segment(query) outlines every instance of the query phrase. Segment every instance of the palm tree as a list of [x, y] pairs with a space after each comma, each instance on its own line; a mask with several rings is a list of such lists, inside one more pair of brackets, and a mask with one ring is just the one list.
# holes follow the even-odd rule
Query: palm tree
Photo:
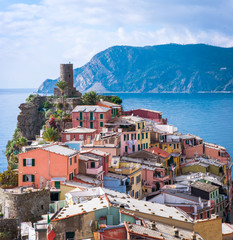
[[85, 93], [82, 98], [83, 104], [86, 105], [94, 105], [100, 100], [100, 96], [94, 91], [90, 91], [92, 92]]
[[64, 98], [65, 88], [66, 90], [68, 86], [67, 82], [60, 80], [54, 85], [58, 87], [61, 92], [62, 98], [62, 102], [64, 108]]
[[48, 127], [45, 131], [43, 135], [43, 139], [47, 140], [45, 141], [53, 142], [57, 141], [59, 139], [60, 135], [58, 132], [58, 130], [52, 127]]

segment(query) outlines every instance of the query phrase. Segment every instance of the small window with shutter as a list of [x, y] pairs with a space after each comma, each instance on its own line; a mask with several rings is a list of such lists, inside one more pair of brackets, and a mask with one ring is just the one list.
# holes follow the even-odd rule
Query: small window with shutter
[[25, 158], [27, 159], [23, 159], [23, 166], [35, 166], [35, 159], [31, 158]]

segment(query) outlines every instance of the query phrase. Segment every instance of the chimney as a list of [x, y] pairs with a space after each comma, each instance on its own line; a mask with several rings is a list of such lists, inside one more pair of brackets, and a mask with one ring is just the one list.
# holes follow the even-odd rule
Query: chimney
[[193, 232], [192, 236], [192, 240], [196, 240], [197, 238], [195, 232]]
[[176, 227], [175, 229], [175, 226], [173, 226], [174, 230], [174, 236], [177, 238], [179, 238], [179, 231]]

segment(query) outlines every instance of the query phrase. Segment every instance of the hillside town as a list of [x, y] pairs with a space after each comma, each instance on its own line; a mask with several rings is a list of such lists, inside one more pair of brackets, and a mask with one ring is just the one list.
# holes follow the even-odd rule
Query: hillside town
[[[232, 194], [232, 159], [224, 147], [211, 143], [207, 143], [201, 137], [188, 133], [181, 133], [175, 126], [168, 123], [168, 119], [163, 118], [162, 112], [146, 109], [133, 109], [133, 102], [130, 111], [124, 111], [118, 97], [107, 96], [89, 104], [81, 104], [82, 94], [73, 87], [73, 64], [61, 64], [60, 86], [54, 89], [54, 97], [52, 101], [56, 103], [63, 118], [59, 119], [56, 115], [51, 113], [44, 127], [40, 129], [40, 134], [36, 135], [20, 147], [12, 172], [17, 175], [17, 186], [1, 186], [0, 191], [0, 203], [2, 239], [21, 239], [38, 240], [51, 239], [64, 240], [93, 239], [97, 240], [126, 239], [152, 239], [227, 240], [233, 239]], [[20, 129], [24, 137], [28, 137], [31, 132], [26, 132], [28, 129]], [[32, 103], [19, 107], [28, 110]], [[22, 121], [26, 121], [25, 117], [21, 114]], [[30, 122], [32, 127], [38, 123]], [[61, 88], [61, 82], [66, 84]]]

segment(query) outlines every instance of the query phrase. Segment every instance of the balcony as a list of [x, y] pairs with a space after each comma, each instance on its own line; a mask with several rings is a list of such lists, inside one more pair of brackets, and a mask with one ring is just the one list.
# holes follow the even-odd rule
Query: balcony
[[168, 181], [170, 178], [169, 176], [160, 177], [158, 176], [154, 176], [153, 179], [153, 181], [160, 182]]
[[97, 167], [99, 168], [87, 168], [86, 170], [86, 174], [96, 175], [103, 171], [103, 167], [101, 166]]

